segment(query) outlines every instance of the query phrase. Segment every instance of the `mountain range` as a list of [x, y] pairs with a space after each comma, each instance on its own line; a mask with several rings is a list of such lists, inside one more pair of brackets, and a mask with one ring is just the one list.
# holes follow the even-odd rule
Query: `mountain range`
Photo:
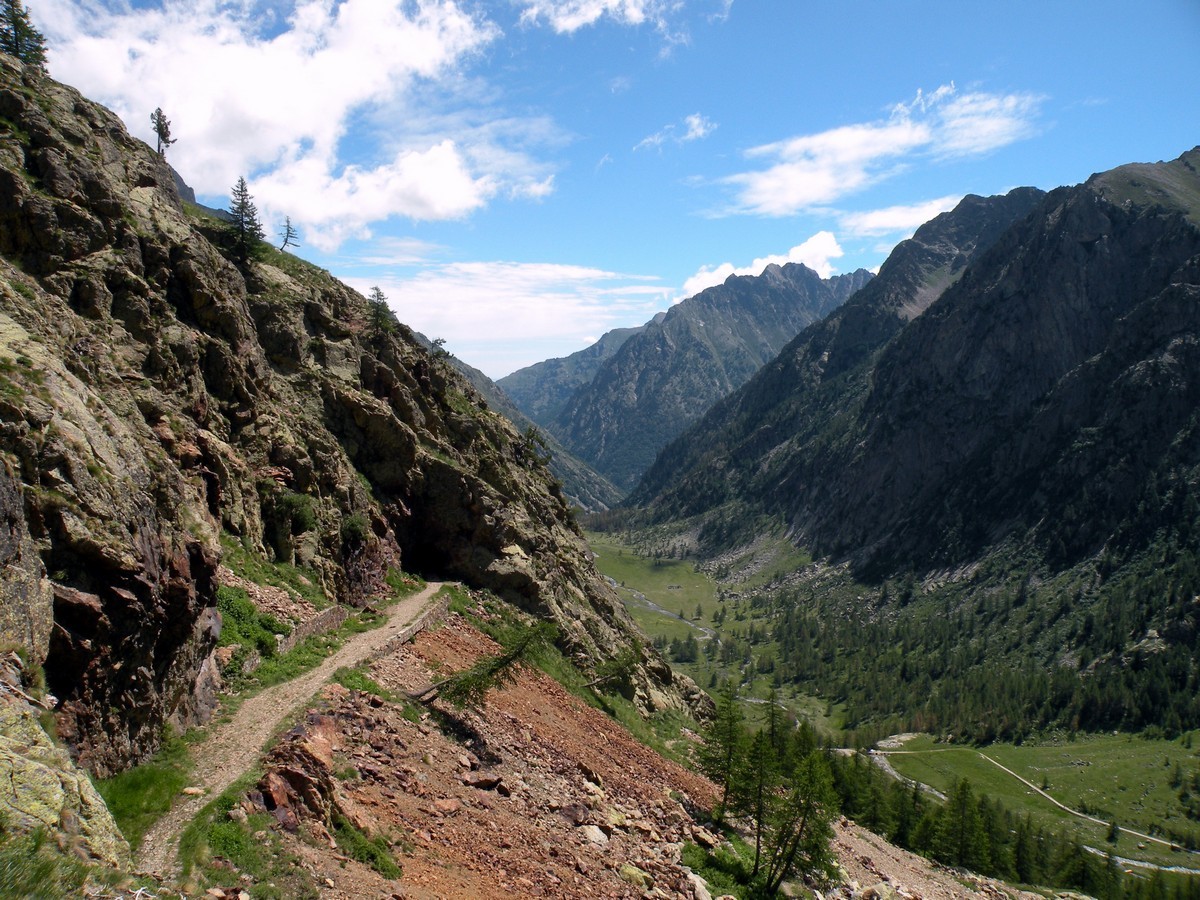
[[802, 561], [754, 601], [773, 624], [757, 640], [773, 642], [777, 680], [845, 704], [846, 722], [884, 734], [915, 729], [1010, 741], [1047, 728], [1178, 732], [1200, 725], [1197, 594], [1200, 590], [1200, 356], [1200, 147], [1170, 162], [1124, 166], [1047, 194], [1025, 188], [994, 198], [969, 197], [898, 246], [873, 281], [825, 320], [806, 329], [773, 361], [664, 450], [628, 500], [625, 528], [640, 527], [643, 540], [686, 552], [711, 569], [753, 557], [772, 540], [790, 545]]
[[770, 364], [662, 453], [630, 500], [651, 510], [655, 520], [706, 515], [728, 503], [782, 518], [792, 539], [826, 555], [884, 572], [962, 563], [1016, 534], [1069, 562], [1097, 552], [1123, 528], [1139, 529], [1137, 508], [1151, 479], [1188, 489], [1196, 395], [1189, 354], [1196, 337], [1195, 307], [1199, 152], [1191, 151], [1169, 164], [1124, 167], [1047, 195], [1025, 188], [996, 199], [967, 198], [953, 211], [934, 219], [894, 251], [876, 279], [830, 317], [804, 331]]
[[659, 450], [728, 393], [741, 385], [803, 328], [839, 305], [872, 277], [866, 270], [824, 279], [802, 264], [770, 265], [759, 276], [731, 276], [723, 283], [682, 301], [631, 334], [611, 333], [596, 346], [559, 362], [541, 363], [500, 380], [506, 391], [515, 388], [514, 400], [531, 419], [623, 491], [632, 488]]
[[[163, 156], [129, 135], [114, 113], [0, 53], [0, 700], [0, 750], [15, 787], [0, 825], [1, 850], [14, 829], [55, 835], [55, 847], [124, 867], [129, 851], [92, 783], [144, 763], [178, 733], [209, 722], [252, 647], [228, 643], [252, 619], [263, 661], [294, 636], [265, 604], [308, 606], [306, 625], [388, 605], [416, 574], [465, 586], [438, 609], [447, 626], [403, 652], [380, 630], [375, 662], [349, 670], [274, 748], [262, 780], [201, 814], [211, 847], [307, 821], [332, 876], [359, 850], [377, 861], [414, 841], [413, 860], [455, 883], [488, 852], [514, 869], [496, 876], [497, 892], [552, 884], [585, 896], [591, 872], [609, 894], [698, 893], [679, 846], [720, 843], [696, 818], [716, 788], [640, 747], [604, 713], [672, 727], [685, 756], [712, 702], [645, 641], [610, 582], [600, 576], [573, 507], [612, 508], [625, 531], [726, 579], [708, 615], [745, 622], [704, 646], [742, 676], [766, 675], [839, 707], [846, 723], [886, 733], [905, 727], [991, 740], [1047, 729], [1184, 731], [1200, 724], [1200, 147], [1168, 162], [1122, 166], [1072, 187], [967, 197], [896, 247], [880, 270], [825, 278], [797, 263], [732, 278], [586, 350], [491, 382], [317, 267], [264, 245], [248, 260], [232, 251], [228, 222], [185, 199]], [[497, 707], [466, 712], [414, 705], [446, 688], [441, 676], [503, 659], [516, 622], [555, 625], [557, 657], [578, 698], [531, 668], [509, 669], [517, 686]], [[769, 541], [795, 550], [791, 565], [747, 588], [727, 571]], [[420, 828], [391, 841], [363, 806]], [[491, 865], [478, 865], [470, 884], [491, 884]], [[507, 820], [518, 843], [489, 833]], [[463, 865], [437, 860], [452, 845]], [[236, 870], [221, 856], [213, 879]]]

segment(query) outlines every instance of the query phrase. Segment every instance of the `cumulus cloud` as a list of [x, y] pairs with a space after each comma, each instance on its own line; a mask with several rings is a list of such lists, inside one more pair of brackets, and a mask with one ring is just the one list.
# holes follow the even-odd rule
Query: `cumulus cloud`
[[749, 149], [746, 159], [763, 162], [760, 166], [722, 179], [733, 191], [735, 200], [728, 212], [782, 217], [829, 204], [895, 174], [921, 158], [945, 159], [983, 154], [1032, 135], [1042, 98], [1031, 94], [992, 94], [981, 92], [961, 92], [951, 83], [929, 93], [919, 92], [911, 102], [894, 105], [888, 117], [879, 121], [844, 126], [811, 135], [803, 135]]
[[669, 291], [650, 277], [624, 274], [586, 266], [498, 261], [494, 262], [457, 262], [427, 266], [411, 278], [363, 276], [346, 280], [362, 292], [379, 283], [400, 320], [430, 337], [445, 337], [447, 349], [495, 378], [543, 359], [565, 355], [588, 345], [587, 337], [647, 320], [669, 303]]
[[756, 259], [747, 266], [737, 267], [728, 262], [713, 266], [702, 267], [697, 273], [685, 281], [681, 293], [676, 299], [681, 300], [694, 295], [705, 289], [722, 283], [732, 275], [759, 275], [770, 264], [803, 263], [823, 278], [827, 278], [834, 273], [835, 269], [831, 261], [843, 255], [843, 251], [832, 232], [821, 231], [802, 243], [791, 248], [787, 253], [768, 256]]
[[[440, 131], [426, 132], [405, 118], [391, 134], [370, 126], [371, 111], [402, 105], [415, 91], [455, 79], [462, 65], [499, 36], [498, 28], [452, 0], [418, 0], [409, 4], [375, 0], [301, 0], [284, 8], [207, 0], [162, 0], [135, 8], [115, 0], [43, 0], [38, 15], [48, 35], [54, 75], [113, 107], [136, 134], [150, 139], [149, 111], [160, 106], [172, 121], [171, 162], [203, 196], [223, 197], [238, 176], [245, 175], [265, 212], [283, 208], [304, 227], [315, 245], [329, 249], [348, 236], [365, 234], [371, 223], [395, 214], [418, 221], [465, 217], [498, 195], [540, 198], [553, 188], [552, 173], [532, 160], [528, 149], [546, 137], [546, 122], [501, 120], [473, 126], [464, 116], [439, 121]], [[355, 159], [347, 163], [347, 147], [353, 145]]]
[[876, 236], [896, 234], [904, 232], [910, 234], [921, 225], [938, 215], [954, 208], [962, 200], [962, 195], [950, 195], [910, 205], [898, 205], [875, 210], [847, 213], [842, 214], [839, 218], [841, 228], [856, 236]]

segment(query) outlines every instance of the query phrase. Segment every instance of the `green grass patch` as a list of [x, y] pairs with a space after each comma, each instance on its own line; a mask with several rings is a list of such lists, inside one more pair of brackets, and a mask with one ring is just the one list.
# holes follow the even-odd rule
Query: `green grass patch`
[[750, 896], [748, 884], [752, 866], [753, 850], [738, 836], [730, 836], [728, 846], [723, 844], [710, 852], [693, 843], [684, 843], [681, 854], [681, 862], [702, 877], [708, 885], [712, 896], [727, 895], [745, 899]]
[[136, 849], [147, 831], [169, 810], [173, 802], [188, 784], [193, 766], [188, 740], [169, 730], [159, 751], [147, 761], [107, 779], [95, 779], [95, 785], [124, 836], [132, 848]]
[[292, 626], [258, 610], [251, 601], [246, 591], [240, 588], [222, 585], [217, 590], [217, 605], [222, 618], [222, 627], [219, 646], [238, 646], [226, 669], [239, 670], [251, 652], [256, 651], [265, 659], [272, 657], [276, 654], [278, 644], [276, 635], [286, 635], [291, 632]]
[[319, 579], [312, 570], [280, 562], [270, 562], [245, 548], [235, 537], [222, 533], [221, 540], [224, 564], [237, 574], [259, 585], [267, 585], [279, 588], [301, 597], [318, 609], [328, 608], [331, 604], [321, 588]]
[[258, 691], [295, 678], [316, 667], [344, 644], [349, 636], [377, 628], [387, 619], [383, 616], [362, 610], [353, 614], [336, 630], [311, 636], [286, 653], [264, 658], [259, 666], [250, 673], [233, 672], [227, 676], [227, 685], [232, 693], [247, 696]]
[[31, 833], [12, 833], [0, 822], [0, 898], [42, 898], [53, 900], [80, 897], [90, 870], [77, 860], [62, 853], [41, 829]]
[[211, 886], [225, 886], [239, 881], [242, 874], [250, 876], [249, 895], [256, 900], [314, 900], [320, 895], [317, 887], [303, 869], [296, 865], [295, 857], [286, 851], [272, 817], [265, 813], [250, 815], [245, 822], [237, 822], [228, 815], [262, 775], [261, 771], [252, 769], [206, 806], [184, 831], [180, 838], [179, 858], [185, 880], [193, 881], [197, 894]]
[[643, 556], [611, 534], [589, 533], [587, 537], [596, 559], [596, 565], [600, 572], [629, 589], [633, 589], [644, 595], [647, 600], [671, 613], [681, 614], [690, 621], [694, 619], [699, 605], [701, 615], [699, 621], [708, 623], [717, 607], [717, 586], [707, 575], [696, 570], [692, 562], [664, 557]]
[[[926, 735], [905, 743], [904, 752], [888, 756], [894, 768], [903, 775], [946, 792], [957, 778], [968, 778], [977, 789], [1020, 814], [1029, 813], [1037, 823], [1050, 828], [1068, 827], [1086, 844], [1124, 857], [1160, 864], [1200, 868], [1200, 856], [1182, 849], [1200, 844], [1200, 830], [1194, 798], [1200, 795], [1200, 756], [1190, 745], [1189, 734], [1175, 740], [1150, 740], [1130, 735], [1090, 735], [1020, 744], [995, 744], [977, 749], [936, 744]], [[1092, 823], [1066, 812], [984, 757], [997, 761], [1071, 809], [1109, 824]], [[1114, 821], [1122, 831], [1115, 845], [1107, 840], [1110, 826]], [[1179, 850], [1132, 834], [1136, 831], [1175, 844]]]
[[469, 617], [473, 615], [475, 608], [475, 603], [467, 589], [457, 584], [445, 584], [437, 593], [437, 598], [448, 597], [448, 608], [450, 612]]
[[367, 865], [386, 878], [397, 879], [401, 877], [402, 871], [392, 855], [388, 841], [381, 835], [369, 837], [342, 816], [335, 816], [334, 829], [339, 846], [349, 857]]
[[426, 582], [419, 576], [407, 573], [393, 567], [389, 567], [385, 576], [385, 581], [392, 592], [388, 602], [393, 602], [414, 595], [426, 587]]
[[333, 678], [335, 682], [350, 690], [355, 690], [371, 694], [393, 703], [400, 703], [404, 701], [403, 697], [395, 692], [385, 688], [369, 677], [364, 667], [342, 667], [335, 671]]

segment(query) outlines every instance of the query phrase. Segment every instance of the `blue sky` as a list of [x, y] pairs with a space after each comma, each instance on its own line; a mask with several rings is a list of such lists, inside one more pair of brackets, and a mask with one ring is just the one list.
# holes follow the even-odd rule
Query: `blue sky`
[[151, 140], [149, 113], [161, 105], [177, 139], [168, 158], [207, 203], [223, 206], [236, 178], [244, 175], [271, 232], [289, 215], [303, 242], [298, 252], [362, 290], [379, 284], [401, 319], [493, 377], [582, 348], [611, 328], [636, 324], [732, 272], [757, 273], [769, 261], [801, 260], [824, 274], [876, 267], [895, 243], [967, 193], [993, 194], [1024, 184], [1049, 189], [1125, 162], [1171, 159], [1200, 141], [1200, 0], [993, 3], [818, 0], [259, 0], [26, 0], [32, 16], [50, 40], [50, 73], [116, 110], [134, 133]]

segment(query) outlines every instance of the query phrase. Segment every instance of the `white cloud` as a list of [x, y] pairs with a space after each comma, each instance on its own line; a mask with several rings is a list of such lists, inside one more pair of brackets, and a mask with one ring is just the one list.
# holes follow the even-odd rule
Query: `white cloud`
[[635, 151], [650, 149], [661, 149], [662, 145], [669, 139], [673, 126], [667, 126], [667, 127], [644, 138], [631, 148]]
[[705, 138], [717, 128], [717, 124], [708, 119], [700, 113], [695, 113], [684, 117], [683, 122], [684, 129], [682, 134], [678, 134], [676, 124], [670, 124], [641, 140], [632, 150], [636, 151], [646, 149], [661, 149], [662, 145], [669, 141], [681, 144]]
[[998, 96], [981, 93], [970, 93], [950, 98], [939, 110], [939, 140], [935, 149], [939, 155], [950, 157], [982, 154], [1030, 136], [1034, 133], [1033, 120], [1042, 98], [1026, 94], [1018, 94]]
[[681, 140], [685, 142], [701, 139], [709, 135], [717, 128], [716, 124], [699, 113], [695, 113], [685, 117], [684, 121], [687, 129]]
[[751, 160], [765, 160], [765, 166], [725, 177], [722, 181], [733, 188], [735, 200], [730, 212], [782, 217], [831, 203], [901, 171], [923, 156], [941, 159], [982, 154], [1033, 135], [1034, 123], [1042, 98], [1029, 94], [960, 93], [952, 83], [929, 93], [919, 92], [912, 102], [895, 105], [886, 120], [849, 125], [751, 148], [745, 155]]
[[748, 157], [775, 160], [767, 168], [730, 176], [725, 180], [738, 190], [737, 211], [772, 216], [789, 215], [801, 210], [829, 203], [866, 186], [879, 177], [882, 166], [889, 161], [928, 144], [932, 136], [927, 126], [912, 122], [889, 123], [845, 126], [815, 135], [799, 137], [754, 148], [747, 153]]
[[569, 33], [594, 24], [604, 16], [626, 25], [640, 25], [648, 21], [662, 24], [667, 14], [678, 7], [676, 0], [522, 0], [523, 9], [521, 16], [523, 21], [533, 24], [545, 19], [556, 32]]
[[918, 227], [941, 213], [954, 208], [962, 199], [962, 195], [950, 195], [911, 205], [898, 205], [876, 210], [845, 213], [838, 218], [841, 228], [857, 236], [878, 236], [906, 232], [910, 234]]
[[755, 260], [747, 266], [737, 267], [728, 262], [712, 267], [703, 267], [686, 281], [677, 300], [681, 300], [694, 295], [705, 289], [722, 283], [732, 275], [759, 275], [770, 264], [803, 263], [823, 278], [827, 278], [836, 270], [830, 261], [843, 255], [843, 251], [833, 234], [822, 230], [802, 243], [791, 248], [786, 254], [766, 256]]
[[254, 192], [269, 216], [272, 210], [289, 210], [300, 221], [308, 224], [308, 240], [320, 249], [332, 250], [349, 237], [367, 237], [367, 223], [387, 218], [393, 211], [402, 210], [413, 220], [458, 219], [480, 207], [497, 189], [490, 179], [472, 177], [453, 141], [444, 141], [426, 151], [403, 151], [387, 164], [369, 170], [347, 165], [336, 177], [319, 159], [309, 158], [281, 167], [254, 182]]
[[356, 256], [353, 261], [357, 265], [380, 267], [408, 267], [427, 264], [445, 256], [447, 247], [413, 237], [392, 237], [384, 236], [375, 239], [368, 254]]
[[530, 149], [552, 141], [553, 126], [544, 120], [512, 120], [479, 111], [484, 124], [472, 124], [469, 113], [399, 117], [391, 133], [372, 127], [371, 112], [406, 105], [421, 91], [421, 102], [441, 84], [457, 90], [461, 66], [498, 37], [498, 29], [454, 0], [343, 0], [297, 0], [285, 19], [253, 2], [165, 0], [135, 9], [118, 0], [43, 0], [38, 17], [50, 39], [51, 67], [56, 76], [113, 107], [135, 134], [150, 139], [149, 111], [160, 106], [170, 119], [176, 143], [169, 160], [202, 196], [221, 197], [242, 174], [266, 214], [287, 212], [318, 247], [330, 248], [349, 236], [365, 235], [371, 223], [393, 216], [425, 221], [466, 217], [496, 196], [540, 198], [553, 189], [553, 172], [532, 160]]
[[544, 359], [566, 355], [586, 345], [587, 336], [646, 321], [669, 304], [669, 291], [649, 277], [623, 274], [591, 267], [545, 263], [459, 262], [428, 266], [410, 278], [347, 277], [347, 282], [363, 292], [379, 283], [401, 321], [430, 337], [445, 337], [448, 350], [494, 378]]

